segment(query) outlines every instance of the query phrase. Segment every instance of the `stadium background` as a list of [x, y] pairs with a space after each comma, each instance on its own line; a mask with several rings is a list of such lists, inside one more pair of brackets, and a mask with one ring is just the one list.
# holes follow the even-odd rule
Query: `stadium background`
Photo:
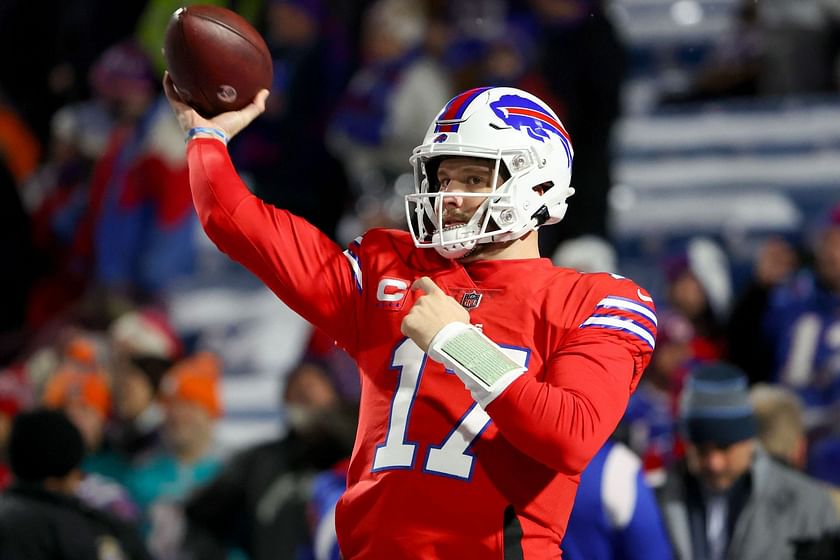
[[[422, 52], [424, 64], [413, 77], [417, 97], [438, 107], [428, 75], [443, 93], [492, 82], [536, 84], [561, 103], [559, 114], [581, 108], [576, 131], [606, 135], [613, 124], [611, 149], [602, 156], [612, 165], [606, 213], [589, 210], [564, 235], [585, 236], [558, 253], [549, 245], [545, 255], [584, 267], [607, 268], [632, 278], [652, 292], [661, 311], [668, 310], [671, 273], [692, 246], [702, 245], [706, 295], [723, 322], [754, 277], [755, 265], [768, 239], [782, 240], [795, 254], [802, 269], [812, 266], [814, 241], [840, 200], [840, 3], [833, 1], [648, 0], [576, 1], [474, 0], [454, 3], [430, 0], [378, 14], [380, 24]], [[5, 0], [0, 8], [0, 148], [11, 181], [4, 182], [3, 244], [10, 261], [4, 266], [2, 358], [6, 373], [45, 370], [60, 357], [68, 331], [84, 330], [100, 346], [108, 323], [129, 308], [152, 305], [165, 311], [187, 353], [210, 349], [221, 357], [223, 415], [215, 430], [224, 447], [239, 448], [282, 432], [286, 416], [278, 406], [283, 378], [313, 345], [310, 328], [243, 269], [215, 250], [183, 204], [147, 228], [178, 222], [177, 248], [166, 227], [151, 233], [124, 232], [119, 213], [111, 230], [99, 223], [83, 225], [95, 174], [76, 175], [66, 197], [49, 198], [63, 188], [61, 151], [75, 146], [75, 156], [95, 167], [113, 141], [108, 112], [90, 113], [91, 105], [106, 98], [130, 105], [132, 87], [152, 89], [139, 114], [128, 117], [131, 130], [149, 128], [168, 111], [158, 96], [162, 61], [158, 48], [168, 16], [180, 3], [163, 0], [112, 2], [92, 0], [30, 2]], [[229, 3], [264, 32], [276, 57], [274, 104], [254, 127], [231, 145], [233, 156], [253, 190], [268, 200], [296, 209], [345, 244], [368, 225], [402, 225], [401, 195], [410, 185], [406, 148], [420, 142], [425, 127], [404, 127], [387, 137], [389, 97], [397, 94], [399, 75], [418, 59], [408, 59], [385, 72], [370, 61], [370, 24], [375, 2], [339, 0], [242, 0]], [[552, 46], [577, 73], [559, 81], [540, 74], [546, 47], [534, 14], [552, 3], [570, 7], [555, 25], [570, 42]], [[155, 136], [146, 129], [138, 145], [124, 151], [99, 180], [104, 208], [128, 164]], [[183, 147], [164, 134], [151, 151], [172, 155]], [[606, 32], [587, 27], [602, 16], [615, 30], [616, 47]], [[618, 91], [618, 113], [592, 93]], [[67, 275], [79, 254], [85, 257], [78, 279]], [[93, 228], [81, 253], [76, 243], [82, 227]], [[171, 246], [151, 255], [144, 243]], [[54, 283], [48, 292], [36, 291], [46, 277]], [[571, 198], [569, 216], [579, 211]], [[573, 98], [586, 90], [592, 99]], [[620, 52], [623, 65], [610, 57]]]

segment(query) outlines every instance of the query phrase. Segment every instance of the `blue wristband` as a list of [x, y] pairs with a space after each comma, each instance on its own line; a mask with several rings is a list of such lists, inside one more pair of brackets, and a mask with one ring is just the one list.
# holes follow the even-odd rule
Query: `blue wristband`
[[221, 130], [216, 128], [206, 127], [196, 127], [190, 129], [187, 133], [185, 140], [187, 142], [196, 136], [197, 134], [202, 133], [209, 134], [214, 136], [220, 140], [225, 144], [227, 144], [229, 140], [226, 134]]

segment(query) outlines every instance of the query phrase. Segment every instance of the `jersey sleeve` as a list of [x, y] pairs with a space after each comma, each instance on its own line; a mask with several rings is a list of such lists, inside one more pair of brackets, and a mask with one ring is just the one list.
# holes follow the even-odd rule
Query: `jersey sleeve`
[[237, 174], [223, 144], [214, 139], [192, 139], [187, 148], [190, 184], [194, 203], [204, 230], [220, 250], [252, 271], [286, 304], [305, 319], [325, 332], [342, 347], [352, 353], [355, 348], [355, 323], [357, 300], [356, 276], [353, 266], [358, 265], [322, 232], [302, 218], [263, 202], [249, 191]]
[[631, 281], [607, 282], [607, 290], [599, 290], [586, 317], [570, 331], [547, 361], [542, 372], [531, 372], [519, 378], [488, 406], [487, 411], [501, 432], [514, 446], [548, 466], [568, 474], [580, 473], [615, 429], [622, 416], [654, 349], [656, 336], [656, 317], [652, 299]]

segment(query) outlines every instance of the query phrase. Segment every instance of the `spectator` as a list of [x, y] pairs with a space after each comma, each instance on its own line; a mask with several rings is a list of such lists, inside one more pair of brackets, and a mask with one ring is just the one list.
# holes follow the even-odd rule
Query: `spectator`
[[840, 311], [840, 204], [829, 212], [828, 218], [819, 228], [815, 245], [815, 268], [801, 271], [793, 280], [774, 291], [765, 320], [765, 327], [768, 334], [767, 347], [775, 350], [776, 366], [776, 380], [796, 391], [803, 401], [805, 426], [810, 438], [816, 439], [832, 431], [837, 424], [840, 412], [840, 361], [837, 354], [836, 333], [840, 325], [837, 318]]
[[771, 237], [764, 242], [760, 248], [755, 262], [752, 277], [735, 303], [726, 327], [726, 343], [728, 359], [747, 373], [751, 384], [773, 381], [772, 376], [774, 364], [774, 355], [766, 350], [766, 335], [763, 324], [773, 290], [789, 281], [797, 269], [798, 256], [790, 243], [780, 237]]
[[801, 410], [801, 403], [796, 395], [784, 387], [764, 384], [752, 386], [750, 393], [750, 399], [755, 412], [758, 428], [758, 437], [765, 451], [772, 457], [786, 465], [798, 470], [804, 470], [807, 460], [807, 440], [805, 436]]
[[[48, 381], [44, 389], [43, 404], [49, 408], [62, 410], [78, 429], [82, 435], [85, 446], [85, 457], [80, 467], [82, 474], [76, 493], [82, 501], [92, 507], [106, 511], [128, 522], [135, 522], [138, 517], [138, 509], [123, 486], [117, 482], [127, 474], [123, 463], [102, 449], [105, 425], [110, 413], [110, 391], [103, 372], [95, 370], [73, 370], [65, 367], [54, 374]], [[72, 344], [79, 346], [85, 342], [77, 340]]]
[[182, 351], [181, 343], [165, 316], [160, 312], [150, 308], [125, 313], [116, 319], [110, 327], [109, 334], [112, 347], [116, 418], [109, 430], [108, 445], [130, 463], [138, 463], [159, 447], [164, 414], [159, 397], [159, 387], [162, 377], [180, 355]]
[[671, 256], [666, 264], [667, 294], [668, 302], [673, 310], [681, 314], [690, 322], [694, 332], [694, 337], [691, 343], [693, 359], [708, 360], [723, 358], [724, 349], [723, 326], [728, 315], [732, 294], [728, 258], [716, 242], [705, 238], [693, 238], [675, 254]]
[[79, 337], [69, 341], [65, 350], [65, 359], [56, 372], [47, 380], [43, 393], [43, 404], [49, 408], [62, 409], [79, 429], [83, 436], [87, 452], [94, 452], [102, 445], [104, 427], [110, 412], [110, 392], [105, 372], [98, 367], [92, 342]]
[[214, 441], [214, 423], [222, 415], [222, 405], [219, 393], [220, 362], [215, 355], [204, 352], [183, 359], [172, 368], [161, 382], [162, 395], [165, 402], [165, 420], [163, 428], [163, 446], [135, 468], [127, 480], [127, 486], [144, 514], [144, 526], [149, 537], [149, 549], [156, 555], [169, 555], [180, 539], [181, 505], [191, 492], [214, 477], [222, 465], [222, 456]]
[[191, 202], [185, 158], [172, 148], [183, 142], [183, 136], [157, 93], [157, 83], [149, 60], [135, 43], [127, 41], [111, 47], [112, 55], [123, 71], [131, 73], [131, 79], [117, 83], [127, 86], [115, 91], [118, 101], [115, 125], [103, 156], [95, 164], [91, 181], [87, 213], [80, 227], [78, 242], [94, 257], [96, 281], [110, 293], [150, 300], [175, 279], [192, 271], [195, 217], [190, 208]]
[[313, 477], [351, 453], [356, 426], [355, 403], [344, 403], [329, 372], [316, 362], [302, 362], [289, 374], [283, 394], [283, 406], [289, 425], [289, 432], [281, 438], [257, 445], [238, 454], [214, 480], [195, 494], [188, 502], [185, 509], [190, 524], [185, 547], [193, 557], [208, 560], [225, 558], [225, 546], [230, 545], [242, 550], [253, 560], [293, 560], [312, 553], [306, 507], [313, 493]]
[[80, 477], [79, 465], [84, 455], [84, 444], [82, 435], [63, 413], [56, 411], [36, 410], [19, 414], [13, 424], [9, 444], [9, 459], [17, 482], [0, 496], [0, 556], [5, 560], [52, 560], [58, 558], [124, 558], [128, 560], [144, 560], [150, 558], [132, 527], [103, 512], [83, 505], [75, 496]]
[[579, 487], [562, 545], [564, 560], [633, 560], [670, 560], [672, 556], [670, 543], [653, 493], [645, 481], [641, 461], [632, 451], [621, 443], [608, 441], [582, 473]]
[[[805, 470], [808, 465], [808, 444], [803, 422], [801, 401], [792, 391], [784, 387], [764, 384], [758, 384], [751, 389], [750, 396], [758, 423], [758, 436], [762, 445], [771, 457], [799, 471]], [[840, 489], [834, 486], [827, 486], [831, 496], [840, 513]], [[835, 462], [832, 470], [836, 471], [837, 466]]]
[[837, 513], [823, 486], [799, 473], [771, 460], [758, 444], [756, 421], [749, 399], [746, 374], [728, 364], [716, 362], [697, 367], [688, 378], [680, 405], [680, 420], [686, 443], [686, 463], [672, 468], [659, 496], [667, 527], [678, 557], [684, 560], [700, 559], [787, 560], [793, 555], [793, 539], [817, 537], [825, 531], [839, 527]]

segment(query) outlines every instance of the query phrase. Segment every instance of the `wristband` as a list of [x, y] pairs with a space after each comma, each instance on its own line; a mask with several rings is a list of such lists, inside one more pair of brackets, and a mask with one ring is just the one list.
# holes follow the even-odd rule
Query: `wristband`
[[432, 359], [441, 363], [454, 372], [470, 391], [473, 397], [482, 407], [486, 407], [514, 381], [527, 370], [512, 359], [494, 342], [472, 325], [459, 322], [454, 322], [447, 325], [436, 334], [429, 347], [428, 354]]
[[189, 130], [186, 135], [185, 142], [188, 142], [198, 134], [202, 133], [211, 135], [223, 142], [225, 144], [227, 144], [229, 140], [228, 136], [221, 130], [216, 128], [208, 127], [194, 127]]

